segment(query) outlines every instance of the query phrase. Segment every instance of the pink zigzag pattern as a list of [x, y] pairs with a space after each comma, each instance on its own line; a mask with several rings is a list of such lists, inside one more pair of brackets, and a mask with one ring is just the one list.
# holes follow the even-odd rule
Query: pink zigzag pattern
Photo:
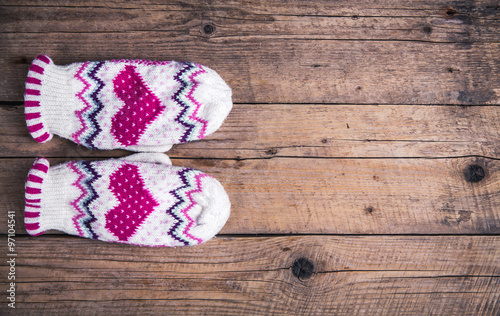
[[201, 130], [199, 135], [199, 139], [205, 138], [205, 134], [207, 127], [208, 122], [196, 116], [197, 113], [201, 106], [201, 105], [193, 96], [193, 94], [195, 90], [199, 84], [194, 79], [196, 76], [202, 73], [206, 73], [205, 69], [200, 65], [198, 65], [200, 69], [199, 71], [193, 73], [189, 78], [194, 84], [193, 86], [187, 95], [187, 98], [193, 102], [197, 106], [193, 113], [188, 117], [199, 122], [203, 124], [203, 126]]
[[85, 86], [76, 96], [87, 106], [83, 109], [75, 112], [82, 126], [80, 130], [76, 131], [72, 136], [75, 142], [79, 144], [81, 144], [80, 143], [79, 139], [81, 135], [87, 128], [87, 126], [84, 119], [82, 115], [89, 109], [91, 108], [91, 106], [83, 96], [84, 92], [90, 88], [91, 87], [90, 83], [85, 80], [81, 75], [84, 69], [88, 66], [89, 62], [85, 62], [79, 69], [75, 75], [75, 78], [79, 79]]
[[206, 174], [199, 174], [195, 176], [196, 184], [196, 189], [191, 190], [187, 192], [186, 191], [186, 195], [189, 199], [191, 203], [191, 204], [181, 211], [189, 221], [188, 225], [185, 228], [183, 232], [185, 235], [194, 240], [198, 241], [198, 243], [202, 243], [203, 241], [199, 238], [195, 237], [189, 233], [190, 228], [194, 225], [194, 221], [187, 213], [193, 206], [197, 204], [192, 197], [192, 194], [202, 192], [201, 183], [201, 179], [204, 177], [209, 176]]
[[76, 215], [75, 215], [72, 220], [80, 236], [84, 236], [84, 234], [79, 225], [78, 222], [79, 219], [85, 216], [85, 212], [80, 208], [79, 203], [86, 195], [86, 189], [84, 188], [80, 185], [81, 181], [85, 178], [85, 176], [72, 162], [68, 164], [71, 169], [77, 174], [79, 175], [78, 179], [72, 184], [79, 189], [82, 193], [78, 198], [71, 202], [71, 205], [80, 213]]

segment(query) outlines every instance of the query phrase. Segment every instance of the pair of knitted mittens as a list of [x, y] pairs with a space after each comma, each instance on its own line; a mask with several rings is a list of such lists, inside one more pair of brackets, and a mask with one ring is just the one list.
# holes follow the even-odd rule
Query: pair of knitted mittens
[[135, 151], [159, 153], [139, 153], [124, 158], [101, 161], [72, 161], [52, 167], [46, 158], [37, 158], [28, 174], [25, 190], [25, 225], [28, 233], [35, 236], [51, 229], [59, 230], [73, 235], [106, 241], [148, 246], [183, 246], [199, 244], [213, 237], [224, 225], [230, 215], [230, 201], [222, 185], [211, 176], [193, 169], [172, 166], [168, 157], [160, 152], [167, 151], [174, 144], [202, 139], [219, 128], [232, 108], [231, 89], [215, 71], [201, 65], [189, 62], [130, 60], [76, 63], [65, 66], [56, 66], [48, 56], [42, 55], [35, 59], [29, 69], [25, 93], [25, 112], [28, 129], [35, 140], [42, 143], [49, 141], [55, 134], [92, 149], [125, 149]]

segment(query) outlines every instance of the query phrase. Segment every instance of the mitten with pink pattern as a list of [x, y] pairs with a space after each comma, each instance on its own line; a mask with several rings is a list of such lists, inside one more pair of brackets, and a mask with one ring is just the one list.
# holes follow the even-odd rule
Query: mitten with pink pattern
[[200, 171], [188, 168], [172, 166], [167, 156], [158, 154], [137, 154], [123, 158], [100, 161], [73, 161], [50, 167], [47, 158], [37, 158], [28, 174], [25, 191], [25, 227], [30, 235], [38, 235], [48, 230], [59, 230], [69, 234], [105, 241], [147, 246], [165, 246], [170, 247], [196, 245], [208, 240], [220, 231], [228, 219], [230, 212], [230, 201], [222, 185], [214, 178]]
[[56, 66], [48, 56], [40, 55], [31, 64], [26, 82], [25, 97], [25, 112], [28, 129], [34, 139], [42, 143], [47, 142], [55, 134], [92, 149], [126, 149], [134, 151], [163, 152], [169, 150], [173, 144], [182, 143], [202, 139], [219, 128], [232, 108], [231, 89], [215, 71], [199, 64], [188, 62], [133, 60], [114, 60], [108, 61], [75, 63], [65, 66]]

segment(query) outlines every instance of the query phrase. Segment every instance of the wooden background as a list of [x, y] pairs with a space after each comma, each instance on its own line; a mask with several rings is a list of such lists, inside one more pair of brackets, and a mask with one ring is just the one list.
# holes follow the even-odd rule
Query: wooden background
[[[22, 315], [137, 314], [214, 315], [500, 315], [500, 6], [497, 0], [459, 1], [430, 0], [310, 1], [263, 0], [259, 1], [91, 1], [1, 1], [0, 11], [0, 208], [1, 314], [15, 314], [7, 305], [7, 212], [16, 211], [16, 311]], [[31, 59], [44, 52], [60, 65], [78, 61], [129, 58], [196, 61], [216, 70], [233, 89], [234, 108], [219, 131], [202, 141], [175, 146], [168, 154], [176, 165], [197, 168], [221, 180], [233, 204], [230, 220], [215, 239], [196, 247], [168, 249], [145, 248], [93, 241], [54, 232], [37, 237], [28, 237], [23, 224], [23, 181], [35, 156], [48, 157], [52, 165], [72, 159], [115, 157], [129, 154], [124, 151], [91, 151], [57, 137], [42, 146], [30, 138], [23, 117], [23, 85]]]

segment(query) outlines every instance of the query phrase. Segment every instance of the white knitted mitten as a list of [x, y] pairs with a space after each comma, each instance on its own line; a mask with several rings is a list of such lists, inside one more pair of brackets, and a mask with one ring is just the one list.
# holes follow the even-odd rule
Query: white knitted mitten
[[230, 215], [230, 201], [222, 185], [214, 178], [198, 170], [172, 166], [167, 156], [160, 154], [136, 154], [124, 158], [101, 161], [73, 161], [50, 167], [47, 158], [37, 158], [28, 174], [25, 192], [25, 226], [30, 235], [38, 235], [50, 229], [59, 230], [69, 234], [105, 241], [148, 246], [165, 246], [170, 247], [194, 245], [207, 241], [220, 231]]
[[42, 143], [47, 142], [55, 134], [92, 149], [126, 149], [135, 151], [163, 152], [170, 149], [172, 145], [201, 139], [217, 130], [226, 118], [232, 107], [231, 90], [221, 77], [213, 70], [198, 64], [189, 62], [132, 60], [114, 60], [110, 61], [74, 63], [66, 66], [56, 66], [48, 56], [40, 55], [33, 62], [29, 69], [25, 93], [25, 112], [28, 129], [35, 140]]

